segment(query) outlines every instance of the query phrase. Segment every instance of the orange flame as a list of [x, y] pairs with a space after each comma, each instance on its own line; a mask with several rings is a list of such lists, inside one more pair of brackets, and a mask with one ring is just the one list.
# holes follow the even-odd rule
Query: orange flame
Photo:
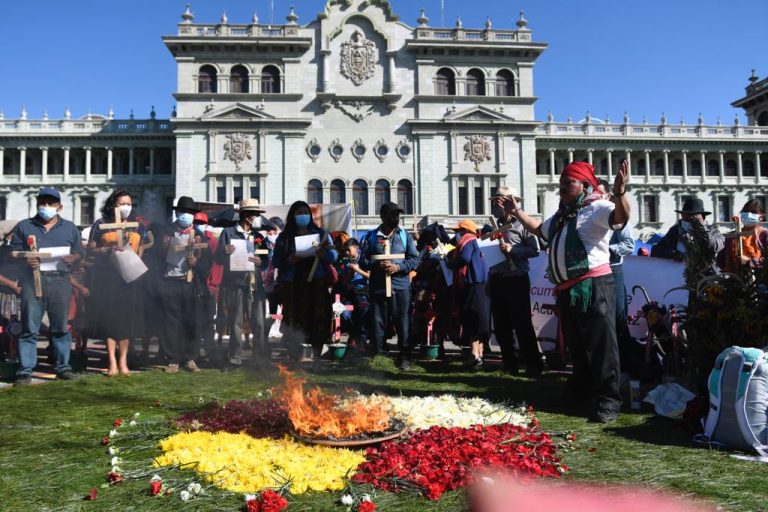
[[287, 405], [288, 415], [297, 433], [309, 437], [325, 437], [346, 438], [368, 432], [386, 431], [389, 427], [390, 418], [385, 405], [368, 405], [352, 400], [342, 405], [339, 400], [339, 396], [327, 394], [317, 386], [305, 394], [303, 389], [306, 379], [297, 377], [282, 365], [278, 365], [279, 373], [285, 380], [285, 388], [282, 395]]

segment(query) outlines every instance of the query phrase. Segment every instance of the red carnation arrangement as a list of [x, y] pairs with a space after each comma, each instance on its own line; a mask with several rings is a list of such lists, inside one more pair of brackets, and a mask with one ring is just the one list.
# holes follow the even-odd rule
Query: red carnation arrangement
[[272, 490], [265, 490], [256, 498], [251, 499], [247, 501], [246, 506], [247, 512], [280, 512], [284, 510], [288, 507], [288, 501], [280, 494]]
[[486, 426], [476, 425], [470, 428], [448, 428], [436, 426], [429, 429], [415, 432], [410, 438], [400, 441], [383, 443], [380, 448], [369, 448], [366, 452], [367, 461], [358, 466], [356, 474], [352, 476], [352, 481], [371, 484], [380, 489], [396, 492], [416, 486], [429, 500], [438, 500], [444, 492], [466, 486], [475, 481], [478, 470], [491, 469], [512, 471], [521, 476], [544, 477], [559, 477], [567, 471], [567, 466], [561, 464], [557, 454], [558, 446], [547, 433], [536, 427], [524, 427], [507, 424]]
[[113, 424], [115, 428], [118, 428], [122, 426], [123, 422], [123, 420], [119, 418], [118, 418], [114, 420]]

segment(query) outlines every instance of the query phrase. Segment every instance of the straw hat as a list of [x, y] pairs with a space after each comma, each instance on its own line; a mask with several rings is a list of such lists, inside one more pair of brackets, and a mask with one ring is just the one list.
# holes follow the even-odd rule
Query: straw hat
[[518, 193], [516, 189], [512, 187], [502, 186], [504, 187], [499, 187], [493, 197], [488, 198], [492, 200], [498, 197], [513, 197], [516, 199], [521, 200], [522, 198]]
[[238, 211], [241, 212], [250, 211], [260, 213], [264, 213], [266, 210], [259, 203], [257, 199], [250, 198], [246, 198], [239, 201]]

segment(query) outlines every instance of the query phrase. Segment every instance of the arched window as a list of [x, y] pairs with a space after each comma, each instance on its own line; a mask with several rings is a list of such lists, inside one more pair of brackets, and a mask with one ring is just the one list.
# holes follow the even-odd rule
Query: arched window
[[744, 160], [742, 166], [743, 164], [743, 175], [746, 176], [755, 176], [755, 166], [753, 161], [751, 160]]
[[435, 94], [445, 96], [447, 95], [452, 96], [456, 94], [455, 74], [449, 68], [443, 68], [437, 71], [435, 82]]
[[248, 71], [243, 65], [237, 65], [232, 68], [230, 75], [230, 93], [248, 93]]
[[281, 91], [280, 76], [280, 70], [274, 66], [269, 65], [264, 67], [261, 73], [261, 92], [265, 94], [280, 93]]
[[768, 126], [768, 111], [763, 111], [758, 117], [757, 122], [758, 126]]
[[200, 68], [198, 76], [198, 93], [217, 93], [217, 71], [212, 65], [205, 65]]
[[509, 70], [500, 70], [496, 76], [496, 96], [515, 96], [515, 89], [514, 76]]
[[672, 168], [672, 173], [670, 174], [677, 176], [682, 176], [683, 172], [683, 164], [681, 159], [676, 159], [673, 161]]
[[323, 189], [321, 181], [316, 179], [314, 179], [309, 181], [307, 188], [307, 202], [311, 204], [323, 204]]
[[658, 175], [660, 176], [664, 174], [664, 163], [663, 159], [656, 159], [654, 163], [654, 175]]
[[387, 202], [390, 202], [391, 198], [390, 191], [390, 184], [388, 180], [381, 179], [376, 182], [375, 189], [375, 205], [376, 213], [377, 215], [382, 205]]
[[711, 159], [707, 162], [706, 166], [707, 176], [718, 176], [719, 174], [719, 168], [718, 163], [715, 159]]
[[702, 174], [702, 168], [701, 161], [697, 159], [695, 159], [691, 161], [690, 169], [689, 170], [689, 174], [693, 176], [701, 176]]
[[413, 214], [413, 187], [410, 181], [406, 179], [401, 179], [397, 185], [397, 204], [403, 209], [405, 214]]
[[725, 163], [725, 167], [724, 172], [725, 172], [725, 176], [736, 176], [737, 174], [737, 166], [735, 161], [731, 160], [727, 160]]
[[472, 69], [467, 72], [466, 81], [466, 96], [485, 96], [485, 79], [483, 73], [477, 69]]
[[330, 203], [335, 204], [341, 204], [346, 203], [346, 196], [345, 185], [343, 181], [339, 179], [336, 179], [331, 181], [330, 188]]
[[366, 180], [359, 179], [354, 181], [353, 186], [353, 198], [356, 215], [368, 215], [369, 211], [368, 206], [368, 186]]

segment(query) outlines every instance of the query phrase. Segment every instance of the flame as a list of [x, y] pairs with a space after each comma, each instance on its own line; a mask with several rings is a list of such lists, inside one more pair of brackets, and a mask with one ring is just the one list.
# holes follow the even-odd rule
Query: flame
[[389, 427], [390, 418], [385, 404], [372, 404], [349, 399], [342, 404], [338, 395], [329, 395], [316, 386], [305, 394], [303, 389], [306, 379], [297, 377], [282, 365], [278, 365], [279, 373], [285, 380], [285, 387], [283, 391], [283, 398], [286, 403], [289, 417], [297, 433], [309, 437], [325, 437], [346, 438], [368, 432], [386, 431]]

